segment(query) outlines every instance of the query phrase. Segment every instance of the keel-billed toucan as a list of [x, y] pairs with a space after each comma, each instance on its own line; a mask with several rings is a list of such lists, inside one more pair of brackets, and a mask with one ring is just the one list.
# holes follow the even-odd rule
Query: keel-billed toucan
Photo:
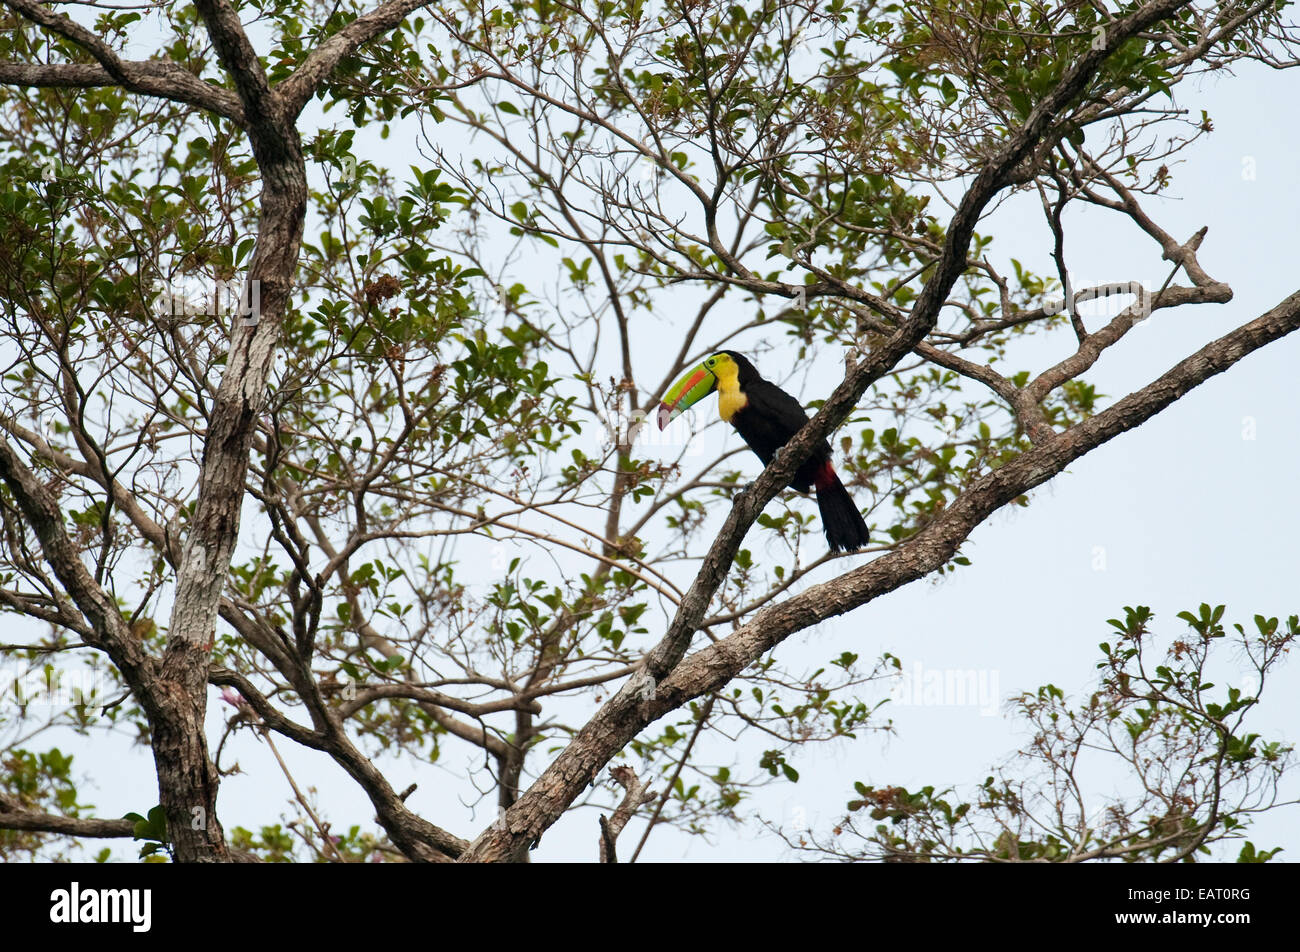
[[[684, 376], [669, 390], [659, 408], [658, 421], [660, 430], [683, 411], [717, 389], [721, 418], [731, 424], [765, 465], [809, 420], [799, 401], [762, 377], [748, 359], [729, 349], [714, 354]], [[830, 446], [824, 439], [792, 477], [788, 486], [805, 494], [814, 486], [827, 540], [832, 552], [857, 550], [869, 543], [866, 523], [832, 466]]]

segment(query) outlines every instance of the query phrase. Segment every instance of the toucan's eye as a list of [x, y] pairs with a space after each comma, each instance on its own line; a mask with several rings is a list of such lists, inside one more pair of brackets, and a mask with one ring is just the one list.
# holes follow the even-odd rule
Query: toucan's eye
[[705, 367], [713, 367], [717, 361], [714, 358], [710, 358], [705, 361]]

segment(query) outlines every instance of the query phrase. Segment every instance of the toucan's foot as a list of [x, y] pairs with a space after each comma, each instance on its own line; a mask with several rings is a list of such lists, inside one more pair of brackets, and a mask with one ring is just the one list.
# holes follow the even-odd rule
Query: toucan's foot
[[738, 492], [733, 497], [733, 504], [738, 502], [751, 490], [754, 485], [754, 481], [750, 481], [740, 488]]

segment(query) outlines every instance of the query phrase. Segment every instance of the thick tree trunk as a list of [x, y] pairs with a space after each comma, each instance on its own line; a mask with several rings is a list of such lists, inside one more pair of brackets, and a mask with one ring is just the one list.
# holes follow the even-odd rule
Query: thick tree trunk
[[[274, 361], [284, 313], [289, 300], [304, 226], [307, 195], [306, 173], [299, 137], [287, 120], [276, 143], [254, 140], [264, 179], [257, 245], [249, 271], [249, 282], [257, 282], [260, 310], [246, 318], [232, 318], [232, 344], [214, 406], [204, 448], [197, 501], [183, 549], [168, 640], [162, 664], [165, 720], [177, 717], [181, 723], [154, 724], [156, 765], [170, 825], [182, 812], [202, 809], [208, 829], [190, 832], [174, 842], [178, 861], [228, 860], [215, 814], [216, 778], [208, 758], [203, 728], [209, 663], [219, 604], [238, 537], [251, 442], [267, 397], [267, 383]], [[192, 732], [188, 740], [179, 739], [179, 732]]]
[[160, 709], [151, 719], [153, 751], [159, 786], [160, 802], [166, 815], [168, 836], [177, 860], [191, 862], [230, 862], [231, 858], [215, 810], [218, 778], [208, 753], [204, 729], [205, 691], [193, 696], [171, 684], [159, 684], [154, 692], [154, 700]]

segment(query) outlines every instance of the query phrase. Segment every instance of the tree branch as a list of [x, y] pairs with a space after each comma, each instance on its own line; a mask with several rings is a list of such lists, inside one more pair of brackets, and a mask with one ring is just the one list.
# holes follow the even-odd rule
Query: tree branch
[[617, 838], [640, 806], [654, 799], [654, 793], [646, 787], [631, 767], [623, 765], [611, 768], [610, 774], [626, 791], [625, 797], [610, 818], [600, 815], [601, 838], [600, 843], [600, 863], [618, 863], [615, 847]]
[[41, 544], [42, 553], [66, 591], [89, 622], [93, 633], [88, 642], [106, 652], [123, 673], [133, 690], [140, 691], [150, 680], [154, 672], [154, 663], [131, 633], [114, 600], [94, 579], [80, 558], [76, 548], [64, 529], [62, 511], [53, 496], [24, 464], [4, 437], [0, 435], [0, 477], [8, 487], [24, 517]]
[[227, 90], [211, 85], [174, 63], [158, 61], [122, 61], [103, 39], [64, 15], [54, 13], [33, 0], [0, 0], [7, 6], [33, 22], [85, 49], [100, 64], [26, 64], [0, 61], [0, 82], [15, 85], [42, 87], [70, 87], [79, 88], [120, 86], [130, 91], [202, 107], [226, 117], [240, 125], [244, 124], [243, 110], [237, 98]]
[[86, 838], [124, 838], [133, 836], [134, 822], [127, 819], [106, 819], [69, 817], [25, 810], [12, 798], [0, 796], [0, 829], [34, 832], [42, 832]]
[[397, 26], [409, 13], [430, 4], [433, 0], [388, 0], [374, 10], [357, 18], [318, 46], [290, 76], [277, 85], [277, 92], [284, 100], [290, 114], [296, 116], [311, 98], [342, 59], [352, 54], [362, 45]]

